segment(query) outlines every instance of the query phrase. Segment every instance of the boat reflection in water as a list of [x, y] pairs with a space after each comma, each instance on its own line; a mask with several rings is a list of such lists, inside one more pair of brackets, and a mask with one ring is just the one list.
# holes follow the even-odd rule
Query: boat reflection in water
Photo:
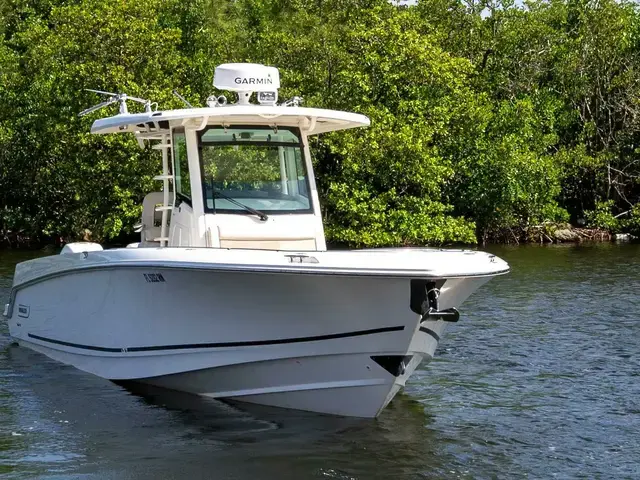
[[456, 461], [447, 452], [442, 433], [432, 427], [433, 419], [424, 405], [401, 393], [376, 420], [335, 416], [236, 402], [231, 404], [204, 397], [131, 382], [121, 386], [56, 363], [26, 349], [14, 346], [5, 348], [0, 357], [0, 364], [14, 372], [9, 389], [5, 390], [5, 409], [0, 424], [6, 419], [17, 434], [13, 451], [5, 450], [2, 459], [16, 465], [22, 474], [40, 478], [54, 474], [85, 475], [90, 478], [211, 478], [307, 478], [313, 474], [337, 478], [380, 478], [401, 474], [404, 478], [419, 475], [441, 479]]

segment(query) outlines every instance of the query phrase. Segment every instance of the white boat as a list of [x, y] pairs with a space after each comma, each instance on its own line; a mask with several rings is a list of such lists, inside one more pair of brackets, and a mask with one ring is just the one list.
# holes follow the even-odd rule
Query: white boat
[[[369, 118], [358, 114], [299, 106], [297, 98], [278, 106], [279, 70], [255, 64], [226, 64], [215, 69], [214, 86], [238, 93], [239, 103], [230, 106], [223, 97], [210, 97], [207, 107], [154, 112], [149, 101], [114, 94], [87, 113], [112, 103], [120, 103], [120, 114], [95, 121], [91, 130], [94, 134], [129, 133], [163, 152], [162, 192], [151, 192], [144, 198], [140, 242], [123, 248], [105, 249], [94, 243], [68, 243], [59, 254], [17, 264], [9, 304], [4, 307], [12, 338], [20, 344], [82, 370], [115, 381], [133, 381], [218, 398], [346, 416], [375, 417], [383, 410], [421, 362], [430, 360], [448, 323], [459, 320], [456, 308], [486, 281], [509, 270], [505, 261], [485, 252], [441, 249], [388, 249], [327, 251], [308, 142], [311, 135], [369, 125]], [[126, 100], [145, 102], [145, 113], [128, 113]], [[249, 101], [256, 92], [259, 104]]]

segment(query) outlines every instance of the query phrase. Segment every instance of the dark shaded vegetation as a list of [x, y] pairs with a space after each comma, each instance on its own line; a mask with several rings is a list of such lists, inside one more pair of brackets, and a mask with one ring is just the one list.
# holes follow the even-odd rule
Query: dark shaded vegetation
[[321, 136], [312, 142], [329, 241], [349, 245], [414, 245], [528, 240], [567, 222], [614, 232], [640, 233], [640, 11], [631, 1], [535, 0], [520, 8], [509, 2], [420, 1], [415, 7], [397, 7], [384, 0], [221, 0], [118, 2], [103, 0], [0, 0], [0, 244], [36, 245], [81, 239], [110, 240], [129, 235], [141, 212], [141, 198], [157, 187], [151, 177], [161, 169], [158, 154], [150, 150], [140, 150], [132, 136], [95, 136], [88, 133], [91, 122], [106, 111], [78, 119], [77, 113], [100, 100], [84, 87], [118, 91], [158, 101], [161, 109], [182, 106], [170, 93], [176, 87], [191, 103], [202, 105], [212, 90], [212, 74], [217, 63], [252, 61], [279, 67], [283, 81], [281, 98], [302, 94], [306, 105], [354, 111], [371, 116], [372, 128]]

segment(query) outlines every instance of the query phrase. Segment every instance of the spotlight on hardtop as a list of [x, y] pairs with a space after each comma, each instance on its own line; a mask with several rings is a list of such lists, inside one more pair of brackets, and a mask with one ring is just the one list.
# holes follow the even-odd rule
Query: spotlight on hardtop
[[249, 104], [251, 96], [254, 92], [258, 92], [258, 103], [266, 105], [275, 105], [278, 98], [278, 90], [280, 86], [279, 72], [277, 68], [259, 64], [239, 63], [220, 64], [215, 70], [213, 85], [217, 88], [223, 90], [238, 92], [238, 104], [243, 105]]

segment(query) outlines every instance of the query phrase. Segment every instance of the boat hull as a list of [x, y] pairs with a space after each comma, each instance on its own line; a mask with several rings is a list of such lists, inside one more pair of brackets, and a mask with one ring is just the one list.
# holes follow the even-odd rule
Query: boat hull
[[[376, 417], [422, 361], [431, 359], [446, 325], [443, 321], [420, 322], [420, 316], [410, 310], [410, 279], [363, 276], [335, 276], [320, 274], [257, 273], [178, 268], [149, 264], [142, 267], [125, 265], [73, 271], [31, 282], [15, 292], [13, 313], [9, 319], [10, 333], [19, 343], [54, 359], [110, 380], [131, 380], [212, 397], [347, 416]], [[456, 306], [490, 277], [454, 279], [451, 287], [443, 290], [442, 302]]]

